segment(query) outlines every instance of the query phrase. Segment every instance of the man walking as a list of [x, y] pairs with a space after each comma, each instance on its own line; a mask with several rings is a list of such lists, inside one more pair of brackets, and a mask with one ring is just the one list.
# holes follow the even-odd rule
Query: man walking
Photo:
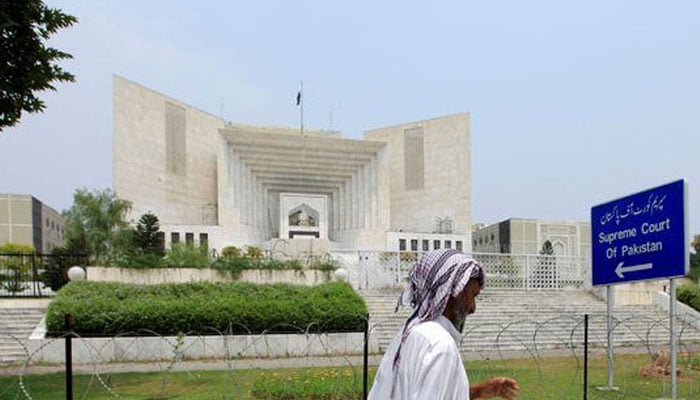
[[476, 310], [476, 299], [484, 284], [484, 273], [482, 267], [470, 257], [456, 250], [446, 249], [425, 253], [410, 271], [408, 288], [399, 301], [400, 306], [404, 297], [415, 309], [390, 345], [381, 362], [369, 395], [369, 400], [465, 400], [498, 397], [513, 399], [517, 396], [519, 389], [517, 382], [510, 378], [493, 378], [477, 384], [470, 385], [458, 348], [466, 317]]

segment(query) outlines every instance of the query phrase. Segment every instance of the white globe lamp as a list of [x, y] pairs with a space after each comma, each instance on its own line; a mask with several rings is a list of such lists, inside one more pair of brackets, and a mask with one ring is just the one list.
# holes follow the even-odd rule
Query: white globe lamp
[[78, 266], [74, 266], [70, 267], [67, 273], [68, 277], [70, 281], [81, 281], [85, 280], [86, 276], [86, 272], [85, 271], [82, 267]]
[[341, 268], [339, 268], [334, 271], [334, 276], [336, 281], [338, 281], [347, 282], [348, 278], [348, 273], [347, 269]]

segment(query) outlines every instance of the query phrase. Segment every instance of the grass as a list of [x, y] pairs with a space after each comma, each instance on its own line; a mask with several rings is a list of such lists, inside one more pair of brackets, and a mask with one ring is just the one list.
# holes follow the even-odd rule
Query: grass
[[[303, 398], [319, 398], [336, 399], [336, 397], [314, 397], [312, 391], [325, 390], [347, 393], [348, 387], [355, 388], [356, 396], [351, 398], [361, 398], [361, 366], [354, 369], [317, 368], [258, 370], [197, 371], [162, 373], [125, 373], [102, 377], [107, 383], [122, 399], [220, 399], [252, 400], [251, 393], [255, 392], [265, 399], [280, 398], [283, 393], [288, 399]], [[492, 376], [512, 376], [521, 383], [521, 400], [556, 400], [581, 399], [583, 376], [581, 361], [571, 357], [536, 359], [475, 361], [466, 363], [470, 382], [477, 382]], [[629, 399], [656, 399], [670, 396], [670, 380], [666, 378], [643, 378], [638, 375], [639, 366], [651, 364], [649, 355], [617, 355], [615, 367], [615, 385], [621, 389], [615, 392], [598, 391], [593, 388], [607, 384], [607, 366], [605, 357], [592, 358], [589, 367], [589, 399], [596, 400]], [[65, 398], [63, 373], [25, 376], [25, 384], [32, 398], [36, 400]], [[82, 375], [75, 378], [74, 387], [75, 398], [96, 399], [115, 399], [93, 376]], [[700, 399], [700, 371], [684, 368], [678, 382], [678, 399]], [[0, 375], [0, 400], [24, 399], [16, 377]], [[291, 397], [293, 391], [300, 397]]]

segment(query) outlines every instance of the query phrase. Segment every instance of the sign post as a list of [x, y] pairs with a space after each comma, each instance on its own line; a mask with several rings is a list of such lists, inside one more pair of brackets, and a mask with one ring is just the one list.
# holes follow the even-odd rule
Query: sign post
[[672, 398], [676, 399], [676, 381], [675, 282], [673, 278], [683, 276], [688, 272], [688, 240], [687, 185], [683, 179], [673, 182], [592, 207], [591, 212], [592, 247], [592, 286], [607, 286], [608, 316], [608, 352], [609, 366], [608, 387], [603, 389], [613, 389], [612, 366], [613, 359], [612, 352], [613, 345], [611, 328], [612, 312], [612, 285], [645, 280], [670, 279], [671, 294], [670, 299], [671, 357], [671, 386]]

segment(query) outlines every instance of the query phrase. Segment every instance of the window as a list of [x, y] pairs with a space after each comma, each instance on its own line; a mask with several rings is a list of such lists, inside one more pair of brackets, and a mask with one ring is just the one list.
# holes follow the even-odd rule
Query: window
[[425, 239], [423, 240], [422, 241], [422, 250], [425, 251], [429, 251], [429, 240]]
[[180, 241], [180, 236], [179, 232], [171, 232], [171, 243], [174, 244], [179, 243]]
[[185, 238], [187, 246], [188, 245], [193, 245], [194, 243], [194, 234], [191, 232], [187, 232]]
[[46, 220], [46, 227], [49, 228], [50, 228], [50, 222], [48, 218]]
[[411, 251], [417, 251], [418, 249], [418, 240], [416, 239], [411, 239]]
[[462, 241], [456, 241], [456, 248], [458, 251], [462, 251], [463, 249], [463, 245]]
[[199, 236], [199, 240], [200, 246], [208, 246], [208, 233], [200, 233]]
[[450, 240], [445, 240], [445, 248], [447, 249], [451, 249], [451, 246], [452, 244]]
[[406, 239], [399, 239], [399, 251], [405, 251], [406, 249]]
[[440, 244], [440, 240], [434, 240], [433, 243], [433, 249], [436, 250], [441, 248]]

